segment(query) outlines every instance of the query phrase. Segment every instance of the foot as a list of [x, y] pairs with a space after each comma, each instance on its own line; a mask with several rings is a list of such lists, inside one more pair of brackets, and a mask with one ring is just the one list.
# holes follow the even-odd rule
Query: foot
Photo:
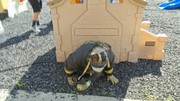
[[31, 28], [33, 32], [39, 33], [41, 30], [36, 26], [32, 26]]

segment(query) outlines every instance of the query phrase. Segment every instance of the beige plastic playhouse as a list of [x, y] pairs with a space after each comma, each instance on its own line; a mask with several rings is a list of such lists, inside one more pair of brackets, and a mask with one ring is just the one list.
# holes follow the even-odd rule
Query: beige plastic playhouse
[[144, 8], [147, 4], [147, 2], [143, 0], [51, 0], [48, 2], [49, 8], [50, 6], [52, 16], [56, 48], [56, 56], [58, 62], [63, 62], [69, 55], [71, 53], [75, 50], [86, 41], [93, 40], [98, 40], [110, 44], [116, 56], [115, 62], [126, 61], [132, 62], [136, 62], [140, 58], [145, 59], [162, 60], [164, 53], [164, 45], [167, 40], [167, 35], [163, 34], [158, 34], [156, 35], [148, 31], [150, 25], [150, 21], [142, 21], [143, 14]]
[[4, 12], [5, 9], [7, 9], [7, 5], [6, 0], [0, 0], [0, 13]]

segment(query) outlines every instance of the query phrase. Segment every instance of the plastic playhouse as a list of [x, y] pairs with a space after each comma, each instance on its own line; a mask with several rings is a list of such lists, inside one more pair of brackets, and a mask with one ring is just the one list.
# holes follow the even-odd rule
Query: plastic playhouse
[[144, 8], [147, 4], [147, 2], [143, 0], [84, 0], [52, 0], [48, 2], [49, 8], [50, 6], [52, 16], [56, 48], [56, 57], [58, 62], [63, 62], [69, 55], [71, 53], [75, 50], [82, 44], [86, 41], [93, 40], [98, 40], [110, 44], [116, 56], [115, 62], [117, 63], [123, 61], [135, 62], [140, 58], [145, 59], [162, 60], [164, 53], [164, 45], [167, 40], [167, 34], [158, 34], [156, 35], [148, 31], [150, 25], [150, 21], [142, 21], [143, 14]]
[[14, 18], [14, 16], [20, 13], [28, 10], [28, 8], [27, 4], [28, 0], [0, 0], [0, 13], [4, 12], [4, 10], [7, 10], [8, 12], [8, 16], [12, 18]]
[[7, 9], [7, 7], [6, 0], [0, 0], [0, 13], [5, 12], [3, 11]]

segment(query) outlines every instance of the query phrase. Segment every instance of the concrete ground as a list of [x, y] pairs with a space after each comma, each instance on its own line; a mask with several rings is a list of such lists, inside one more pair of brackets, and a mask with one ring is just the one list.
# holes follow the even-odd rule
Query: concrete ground
[[36, 92], [28, 93], [24, 91], [20, 90], [19, 90], [15, 96], [14, 95], [10, 95], [10, 92], [6, 89], [0, 89], [0, 101], [145, 101], [143, 100], [138, 100], [124, 99], [112, 97], [108, 97], [96, 96], [84, 95], [80, 95], [64, 93], [57, 93], [55, 94], [51, 92], [46, 93], [42, 92]]

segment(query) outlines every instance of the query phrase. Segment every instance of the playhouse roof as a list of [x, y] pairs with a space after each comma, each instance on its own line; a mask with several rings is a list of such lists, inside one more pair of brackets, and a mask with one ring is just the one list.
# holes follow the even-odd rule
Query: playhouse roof
[[[143, 6], [147, 5], [147, 4], [146, 0], [129, 0], [135, 3], [137, 5], [145, 5]], [[57, 4], [61, 2], [65, 1], [67, 0], [51, 0], [47, 3], [49, 6]]]

